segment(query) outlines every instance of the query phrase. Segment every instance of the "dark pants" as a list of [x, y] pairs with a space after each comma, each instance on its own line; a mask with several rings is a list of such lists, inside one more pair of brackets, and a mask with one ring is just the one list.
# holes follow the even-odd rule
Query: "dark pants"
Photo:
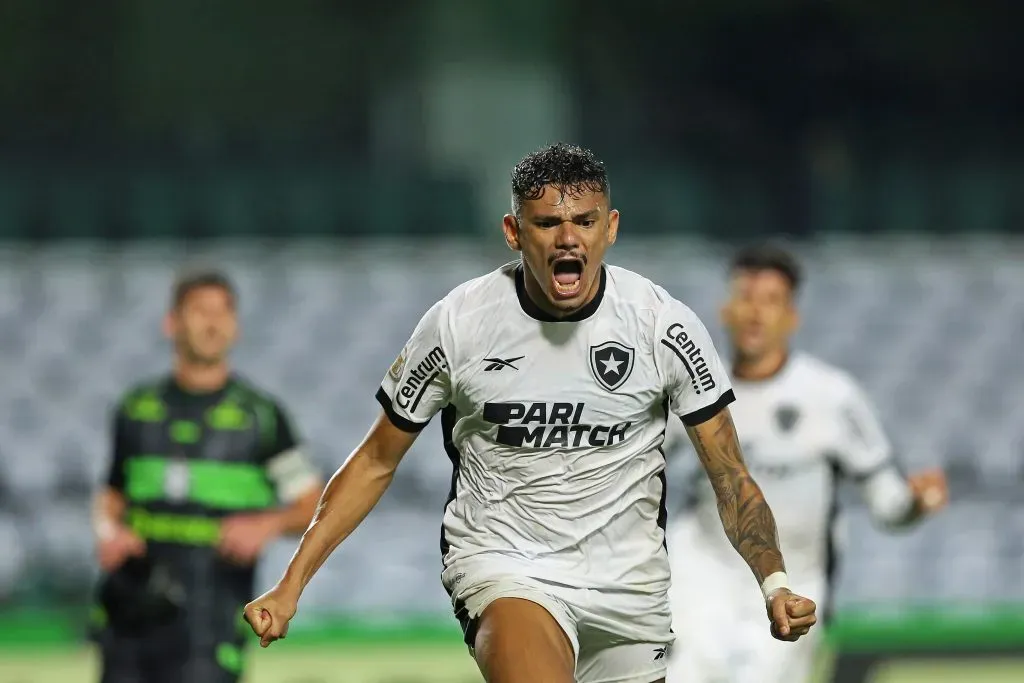
[[164, 634], [139, 637], [107, 633], [99, 640], [102, 657], [102, 672], [100, 683], [237, 683], [241, 674], [241, 647], [236, 640], [205, 646], [168, 639]]

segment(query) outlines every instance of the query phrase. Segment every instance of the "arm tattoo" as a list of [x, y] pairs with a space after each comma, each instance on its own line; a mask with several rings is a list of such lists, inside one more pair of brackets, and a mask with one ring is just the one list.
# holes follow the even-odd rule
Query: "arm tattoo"
[[771, 574], [785, 569], [779, 545], [775, 520], [761, 490], [751, 476], [745, 464], [730, 412], [725, 408], [713, 418], [695, 427], [686, 428], [715, 492], [719, 512], [726, 534], [733, 546], [748, 564], [760, 584]]

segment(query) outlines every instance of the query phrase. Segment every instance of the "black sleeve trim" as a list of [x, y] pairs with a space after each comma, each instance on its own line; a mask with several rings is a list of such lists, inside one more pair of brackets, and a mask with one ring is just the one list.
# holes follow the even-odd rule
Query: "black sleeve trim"
[[415, 422], [399, 415], [394, 409], [391, 399], [382, 386], [376, 393], [375, 397], [386, 415], [393, 425], [404, 432], [411, 433], [417, 433], [426, 427], [429, 421], [421, 423]]
[[714, 403], [697, 410], [681, 417], [682, 422], [689, 427], [695, 427], [709, 420], [715, 416], [730, 404], [735, 401], [735, 396], [733, 390], [729, 389], [720, 396]]

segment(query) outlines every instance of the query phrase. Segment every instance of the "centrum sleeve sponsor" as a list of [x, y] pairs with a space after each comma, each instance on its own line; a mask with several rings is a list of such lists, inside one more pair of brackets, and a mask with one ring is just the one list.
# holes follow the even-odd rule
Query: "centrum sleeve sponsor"
[[680, 302], [672, 300], [658, 319], [655, 352], [655, 359], [664, 382], [664, 390], [673, 412], [689, 426], [697, 425], [709, 419], [734, 400], [731, 384], [705, 326], [693, 312]]
[[407, 432], [419, 432], [439, 410], [449, 403], [451, 383], [451, 362], [446, 353], [444, 340], [448, 337], [442, 300], [433, 306], [422, 318], [401, 352], [385, 373], [376, 397], [391, 423]]
[[687, 331], [686, 327], [682, 323], [676, 322], [670, 325], [661, 341], [671, 352], [679, 358], [685, 368], [694, 391], [698, 394], [716, 389], [717, 384], [700, 347]]
[[405, 372], [404, 381], [396, 393], [395, 400], [396, 405], [411, 414], [416, 413], [418, 407], [431, 383], [439, 377], [442, 372], [448, 369], [448, 363], [444, 353], [440, 346], [435, 346], [428, 353], [417, 365], [409, 367]]

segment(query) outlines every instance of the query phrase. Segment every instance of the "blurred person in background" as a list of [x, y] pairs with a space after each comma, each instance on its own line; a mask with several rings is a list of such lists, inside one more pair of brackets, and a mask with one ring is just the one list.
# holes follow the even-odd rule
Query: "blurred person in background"
[[[868, 398], [849, 374], [790, 346], [800, 318], [795, 304], [802, 279], [801, 267], [791, 253], [768, 244], [739, 250], [730, 264], [730, 293], [721, 313], [733, 347], [731, 377], [737, 398], [733, 411], [748, 467], [757, 478], [778, 521], [779, 542], [787, 557], [787, 572], [828, 615], [836, 557], [833, 538], [840, 478], [856, 481], [875, 521], [887, 529], [902, 529], [943, 508], [949, 499], [944, 471], [936, 469], [905, 477], [897, 466], [889, 443]], [[678, 637], [671, 657], [668, 683], [808, 683], [821, 633], [816, 632], [794, 644], [779, 644], [763, 632], [764, 612], [720, 528], [715, 494], [696, 477], [691, 512], [674, 523], [669, 540], [673, 566], [673, 628]], [[678, 433], [674, 443], [686, 446]]]
[[117, 407], [113, 427], [113, 451], [107, 481], [94, 502], [94, 523], [99, 563], [103, 573], [99, 594], [105, 623], [99, 635], [102, 660], [102, 683], [232, 683], [241, 675], [244, 632], [240, 611], [253, 592], [255, 564], [267, 544], [282, 534], [300, 534], [309, 524], [323, 481], [300, 448], [292, 424], [280, 404], [231, 371], [228, 355], [238, 335], [235, 288], [223, 272], [196, 270], [177, 279], [163, 326], [174, 347], [173, 372], [129, 389]]
[[468, 646], [486, 680], [492, 683], [653, 683], [664, 680], [667, 648], [673, 641], [668, 597], [669, 563], [664, 541], [665, 460], [660, 448], [668, 419], [681, 419], [716, 489], [725, 531], [764, 592], [749, 599], [772, 616], [764, 631], [795, 641], [814, 625], [814, 603], [788, 590], [771, 511], [743, 464], [728, 407], [734, 398], [727, 375], [704, 327], [693, 311], [641, 275], [603, 263], [606, 250], [616, 239], [619, 215], [611, 208], [606, 170], [590, 151], [559, 143], [530, 154], [512, 172], [513, 211], [502, 221], [506, 244], [522, 258], [457, 287], [423, 316], [376, 393], [382, 410], [371, 430], [328, 484], [315, 518], [277, 586], [245, 607], [245, 615], [264, 646], [283, 636], [305, 586], [330, 554], [369, 513], [389, 485], [402, 458], [429, 421], [440, 411], [445, 448], [455, 469], [442, 527], [442, 578]]

